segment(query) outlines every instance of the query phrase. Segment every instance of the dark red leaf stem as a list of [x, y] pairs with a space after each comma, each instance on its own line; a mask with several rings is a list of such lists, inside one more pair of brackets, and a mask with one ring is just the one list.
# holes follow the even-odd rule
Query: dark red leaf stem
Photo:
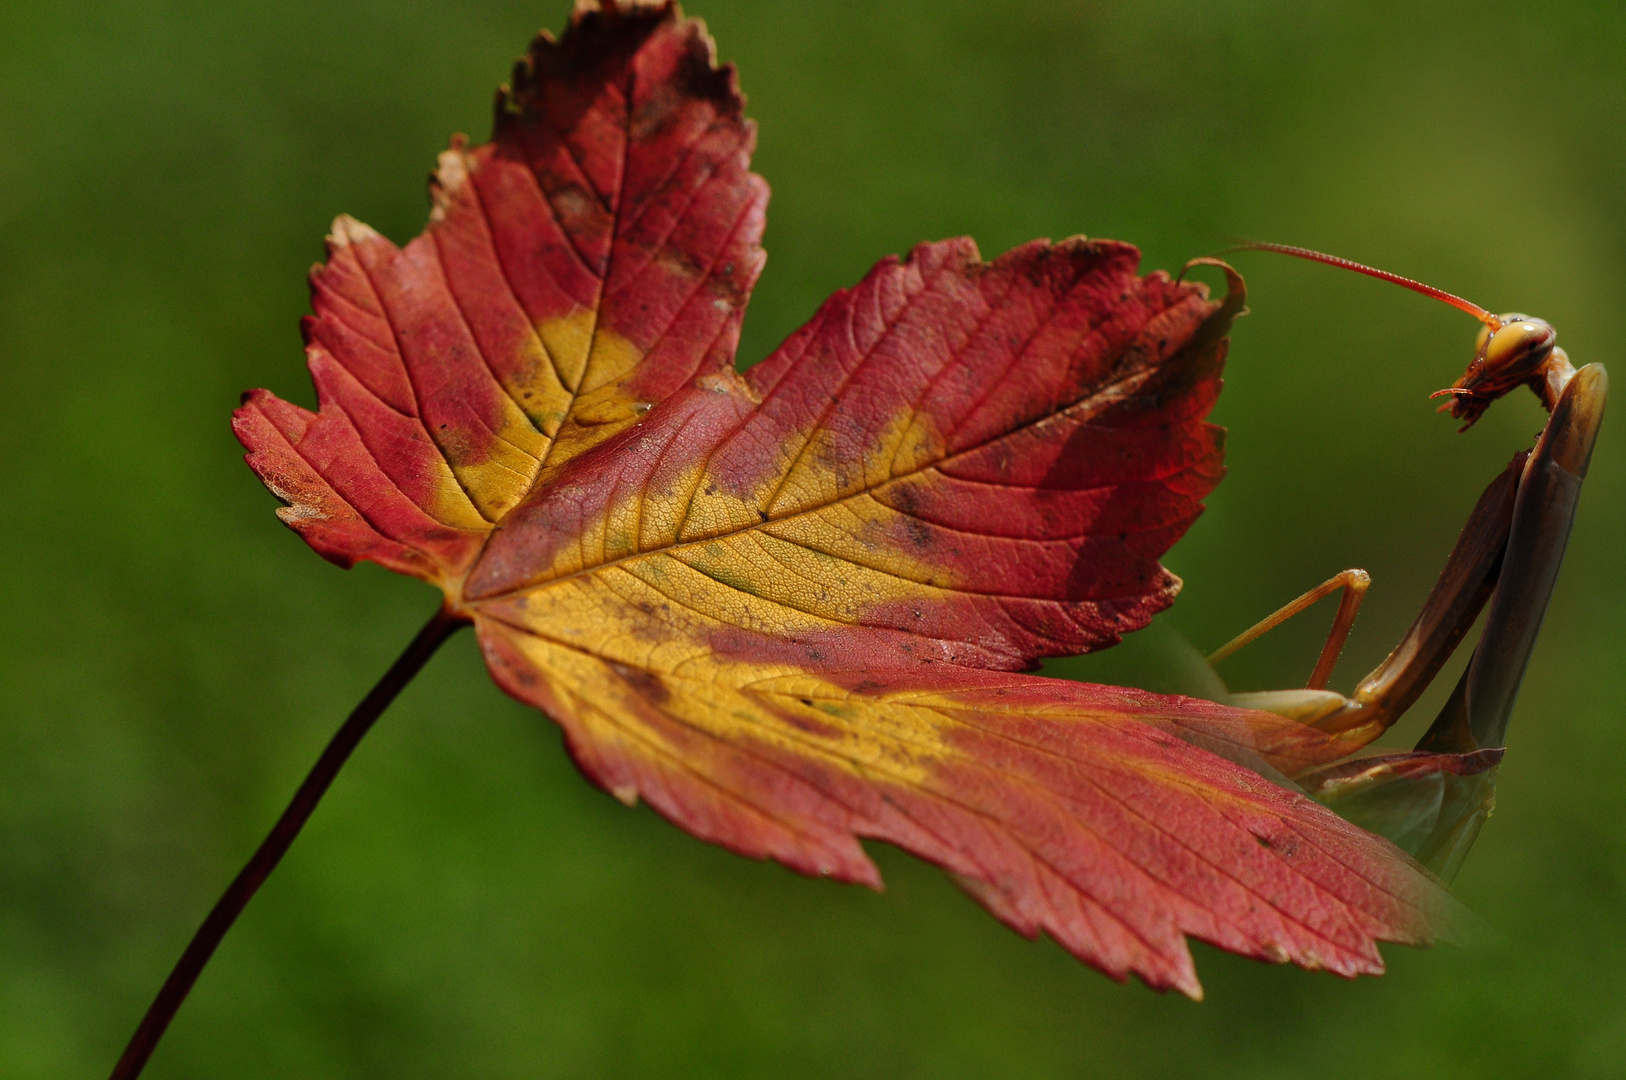
[[226, 933], [290, 847], [356, 746], [395, 697], [417, 674], [442, 643], [467, 622], [442, 608], [430, 619], [335, 734], [263, 842], [216, 903], [169, 974], [111, 1073], [111, 1080], [135, 1080]]

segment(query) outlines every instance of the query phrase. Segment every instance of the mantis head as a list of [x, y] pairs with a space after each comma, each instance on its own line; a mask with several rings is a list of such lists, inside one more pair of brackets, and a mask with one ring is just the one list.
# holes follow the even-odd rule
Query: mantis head
[[1463, 430], [1472, 425], [1496, 399], [1522, 385], [1529, 385], [1550, 411], [1573, 369], [1564, 351], [1555, 345], [1556, 331], [1546, 321], [1514, 312], [1497, 316], [1487, 316], [1477, 338], [1475, 356], [1462, 377], [1452, 386], [1433, 395], [1453, 398], [1440, 411], [1450, 410], [1454, 418], [1466, 420]]

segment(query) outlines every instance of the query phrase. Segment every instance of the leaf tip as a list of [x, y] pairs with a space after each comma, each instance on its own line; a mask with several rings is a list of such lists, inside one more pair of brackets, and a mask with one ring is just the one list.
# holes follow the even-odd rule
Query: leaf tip
[[[469, 162], [466, 136], [454, 135], [447, 149], [438, 154], [436, 168], [430, 177], [431, 223], [438, 223], [445, 218], [454, 198], [465, 185], [469, 176]], [[365, 225], [360, 227], [372, 233]]]
[[334, 220], [329, 231], [328, 242], [331, 249], [341, 249], [356, 244], [365, 244], [383, 238], [376, 230], [348, 214], [339, 214]]

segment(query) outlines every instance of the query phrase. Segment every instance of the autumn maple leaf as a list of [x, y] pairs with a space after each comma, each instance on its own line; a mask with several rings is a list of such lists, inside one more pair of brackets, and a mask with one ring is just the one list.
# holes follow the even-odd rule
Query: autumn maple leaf
[[279, 516], [331, 561], [370, 560], [441, 587], [447, 620], [472, 622], [496, 682], [561, 725], [582, 772], [626, 803], [641, 799], [694, 835], [804, 872], [880, 886], [860, 838], [887, 840], [947, 868], [998, 917], [1028, 936], [1044, 931], [1101, 972], [1199, 995], [1186, 936], [1249, 956], [1352, 974], [1382, 971], [1376, 941], [1427, 942], [1449, 902], [1432, 878], [1389, 844], [1259, 774], [1329, 763], [1350, 747], [1289, 720], [1201, 701], [1018, 674], [1041, 658], [1109, 647], [1172, 602], [1180, 582], [1159, 564], [1222, 476], [1222, 431], [1208, 423], [1242, 283], [1218, 302], [1199, 284], [1137, 274], [1137, 249], [1111, 240], [1034, 241], [985, 264], [970, 239], [933, 243], [882, 261], [744, 376], [734, 370], [739, 324], [759, 270], [767, 186], [747, 165], [754, 138], [732, 66], [718, 66], [705, 29], [670, 6], [578, 11], [562, 39], [540, 35], [498, 99], [494, 140], [441, 154], [428, 229], [402, 249], [349, 217], [335, 222], [304, 334], [321, 406], [315, 414], [254, 390], [234, 419], [250, 464], [285, 505]]

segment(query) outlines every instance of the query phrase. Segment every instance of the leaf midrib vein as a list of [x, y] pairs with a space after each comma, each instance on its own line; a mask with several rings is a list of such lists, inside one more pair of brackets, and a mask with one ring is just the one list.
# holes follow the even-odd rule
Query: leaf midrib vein
[[655, 557], [700, 544], [730, 538], [765, 526], [820, 513], [847, 501], [879, 491], [892, 484], [899, 484], [925, 472], [939, 470], [946, 464], [1027, 429], [1052, 420], [1136, 381], [1145, 381], [1159, 369], [1151, 368], [1132, 372], [1053, 412], [1016, 426], [1000, 434], [921, 466], [913, 471], [888, 478], [875, 485], [860, 488], [827, 503], [686, 541], [676, 541], [661, 548], [639, 552], [604, 563], [582, 567], [557, 577], [527, 583], [479, 597], [471, 603], [483, 605], [552, 586], [630, 561]]

